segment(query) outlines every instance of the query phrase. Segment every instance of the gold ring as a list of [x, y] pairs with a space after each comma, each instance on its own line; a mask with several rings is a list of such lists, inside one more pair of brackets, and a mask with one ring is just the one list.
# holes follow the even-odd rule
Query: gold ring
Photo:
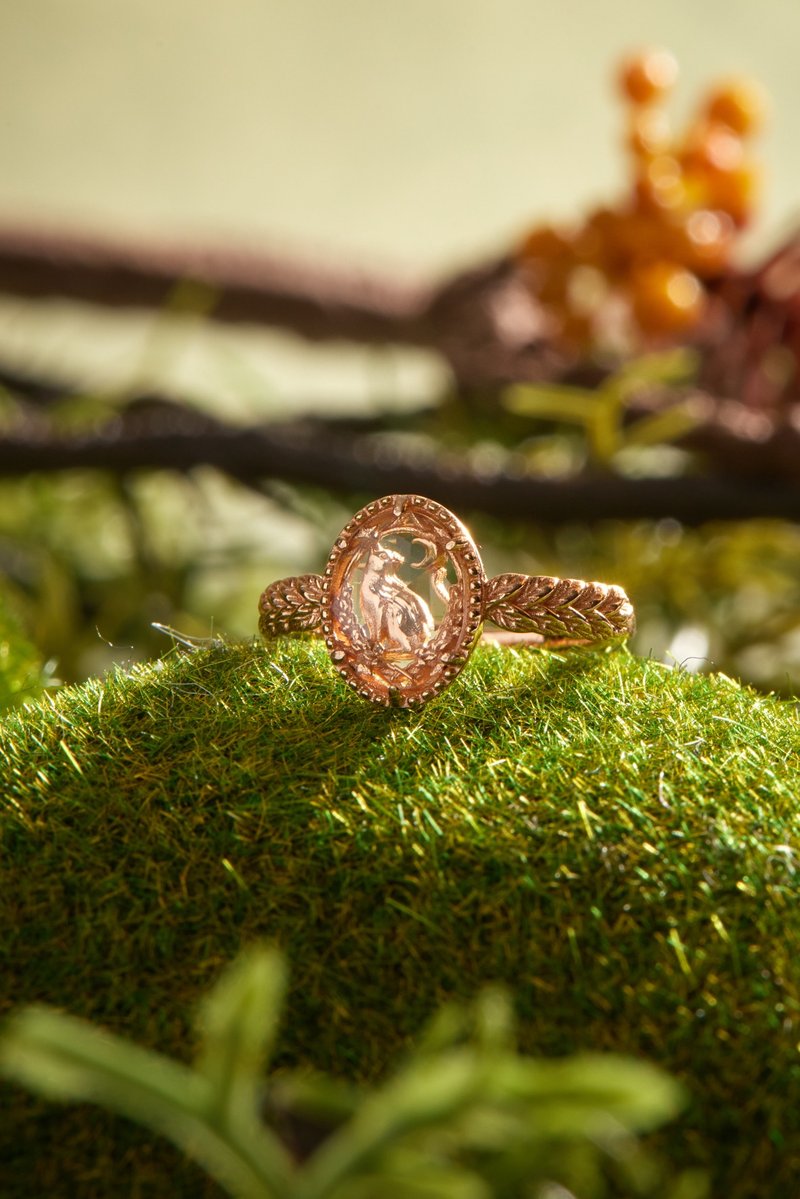
[[466, 665], [487, 621], [506, 632], [504, 639], [544, 648], [595, 647], [621, 642], [634, 631], [634, 609], [623, 589], [598, 582], [510, 573], [487, 579], [475, 543], [463, 523], [441, 504], [417, 495], [396, 494], [376, 500], [355, 513], [333, 545], [324, 573], [281, 579], [267, 587], [259, 599], [259, 630], [266, 640], [285, 634], [314, 633], [323, 635], [331, 660], [343, 679], [365, 699], [388, 706], [405, 707], [424, 704], [445, 689]]

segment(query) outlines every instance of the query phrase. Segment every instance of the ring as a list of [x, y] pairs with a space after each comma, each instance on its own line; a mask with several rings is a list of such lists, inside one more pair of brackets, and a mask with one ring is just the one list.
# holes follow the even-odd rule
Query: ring
[[323, 575], [309, 574], [282, 579], [266, 587], [259, 600], [259, 630], [266, 640], [285, 634], [316, 633], [323, 635], [330, 658], [343, 679], [365, 699], [387, 706], [406, 707], [424, 704], [449, 686], [467, 663], [487, 621], [507, 633], [497, 638], [544, 648], [599, 647], [621, 642], [635, 630], [634, 607], [621, 587], [597, 582], [509, 573], [487, 579], [475, 543], [463, 523], [444, 506], [423, 496], [396, 494], [377, 499], [356, 513], [335, 541]]

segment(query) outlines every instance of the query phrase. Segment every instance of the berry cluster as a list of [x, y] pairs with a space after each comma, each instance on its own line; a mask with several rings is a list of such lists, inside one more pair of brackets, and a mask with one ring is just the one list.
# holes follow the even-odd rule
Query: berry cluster
[[736, 79], [713, 88], [682, 136], [672, 134], [664, 103], [677, 79], [677, 64], [669, 53], [658, 50], [641, 53], [624, 64], [618, 79], [628, 110], [627, 148], [634, 164], [631, 190], [614, 206], [595, 209], [578, 228], [567, 230], [542, 225], [529, 232], [517, 252], [533, 291], [553, 320], [555, 339], [580, 350], [610, 342], [631, 345], [670, 340], [694, 328], [705, 313], [708, 283], [727, 269], [736, 235], [751, 220], [760, 177], [746, 143], [760, 128], [764, 106], [760, 90], [749, 81]]

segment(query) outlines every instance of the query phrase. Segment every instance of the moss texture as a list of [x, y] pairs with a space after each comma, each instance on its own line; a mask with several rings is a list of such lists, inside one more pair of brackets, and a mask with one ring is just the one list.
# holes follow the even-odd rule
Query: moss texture
[[[558, 656], [483, 647], [447, 694], [418, 712], [393, 712], [367, 706], [339, 682], [317, 643], [284, 643], [271, 648], [217, 645], [63, 691], [0, 723], [2, 757], [1, 1007], [43, 999], [169, 1052], [186, 1052], [187, 1018], [195, 1000], [242, 944], [265, 935], [288, 949], [293, 984], [281, 1043], [285, 1062], [305, 1061], [338, 1074], [376, 1077], [440, 1001], [500, 978], [514, 989], [526, 1052], [615, 1049], [646, 1056], [685, 1079], [694, 1098], [690, 1112], [663, 1143], [676, 1161], [710, 1165], [716, 1196], [785, 1199], [800, 1173], [800, 913], [796, 859], [800, 793], [800, 728], [796, 706], [753, 693], [720, 676], [695, 677], [625, 654]], [[214, 1187], [134, 1129], [92, 1110], [49, 1108], [5, 1086], [0, 1151], [3, 1196], [216, 1195]]]

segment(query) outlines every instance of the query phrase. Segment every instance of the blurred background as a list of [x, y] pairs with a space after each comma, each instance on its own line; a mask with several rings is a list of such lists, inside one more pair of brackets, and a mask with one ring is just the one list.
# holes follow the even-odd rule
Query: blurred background
[[[738, 251], [743, 262], [758, 260], [800, 223], [799, 75], [800, 9], [795, 0], [662, 0], [645, 6], [635, 1], [407, 0], [401, 5], [352, 0], [229, 0], [225, 5], [181, 0], [4, 0], [0, 12], [0, 225], [60, 229], [96, 236], [186, 241], [276, 252], [307, 264], [369, 269], [410, 284], [434, 282], [505, 253], [539, 220], [569, 221], [619, 194], [626, 176], [623, 108], [613, 80], [621, 58], [645, 44], [669, 47], [681, 67], [672, 107], [679, 123], [712, 81], [737, 73], [759, 79], [770, 97], [770, 114], [757, 152], [767, 168], [763, 202]], [[13, 667], [1, 703], [33, 693], [44, 661], [51, 676], [70, 682], [169, 648], [153, 621], [194, 637], [254, 635], [260, 589], [280, 575], [318, 570], [337, 531], [367, 494], [268, 479], [247, 486], [213, 466], [188, 469], [34, 471], [0, 478], [0, 648]], [[313, 415], [396, 422], [407, 441], [417, 435], [435, 449], [440, 432], [430, 412], [452, 400], [453, 381], [446, 361], [432, 349], [321, 343], [251, 325], [225, 326], [208, 319], [202, 293], [180, 288], [160, 311], [106, 310], [62, 298], [5, 294], [0, 270], [0, 363], [9, 373], [65, 380], [71, 390], [55, 414], [65, 429], [91, 427], [132, 397], [159, 394], [240, 427]], [[674, 518], [548, 523], [485, 515], [479, 503], [460, 512], [481, 542], [487, 568], [599, 578], [624, 584], [641, 612], [635, 650], [694, 669], [713, 669], [792, 695], [800, 682], [800, 532], [794, 522], [777, 518], [705, 523], [690, 528]], [[447, 441], [493, 460], [493, 422], [472, 409]], [[531, 459], [552, 474], [554, 461], [575, 460], [575, 427], [550, 429]], [[9, 384], [0, 393], [0, 431], [20, 427], [20, 398]], [[674, 469], [675, 448], [666, 445], [646, 468], [659, 475]]]

